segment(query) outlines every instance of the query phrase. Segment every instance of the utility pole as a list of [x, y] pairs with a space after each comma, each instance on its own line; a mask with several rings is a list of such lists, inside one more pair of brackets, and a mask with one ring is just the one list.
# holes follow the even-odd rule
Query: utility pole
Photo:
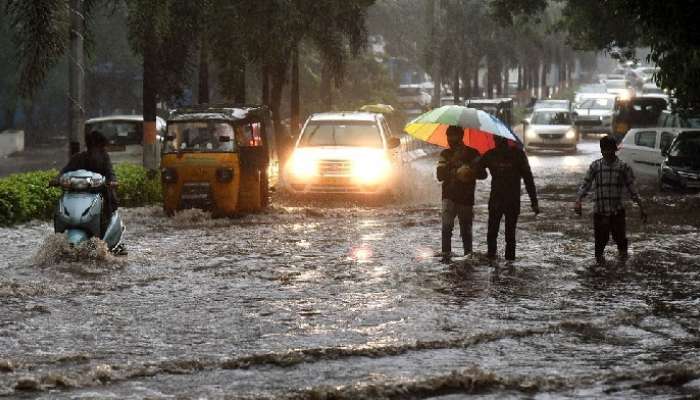
[[70, 45], [71, 47], [69, 65], [70, 70], [69, 75], [69, 136], [69, 156], [76, 154], [84, 147], [84, 121], [85, 115], [84, 102], [84, 53], [83, 49], [84, 35], [84, 8], [83, 6], [84, 0], [69, 0], [70, 16]]
[[431, 51], [431, 76], [433, 80], [433, 91], [431, 103], [431, 107], [436, 108], [440, 106], [441, 88], [440, 63], [439, 65], [440, 57], [440, 23], [441, 3], [437, 1], [429, 0], [427, 4], [428, 9], [427, 16], [430, 29]]

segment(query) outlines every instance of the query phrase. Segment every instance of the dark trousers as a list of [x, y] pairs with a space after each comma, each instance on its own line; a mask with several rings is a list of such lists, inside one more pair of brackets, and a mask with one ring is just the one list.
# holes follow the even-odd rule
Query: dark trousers
[[505, 216], [505, 235], [506, 247], [505, 256], [506, 260], [515, 260], [516, 238], [516, 228], [520, 209], [519, 205], [511, 205], [507, 206], [495, 204], [489, 204], [488, 228], [487, 233], [488, 257], [495, 257], [497, 250], [497, 239], [500, 227], [500, 223], [503, 216]]
[[626, 255], [628, 250], [628, 241], [626, 237], [626, 230], [625, 211], [621, 210], [617, 214], [611, 215], [594, 214], [594, 227], [595, 249], [595, 255], [597, 259], [602, 257], [610, 236], [610, 234], [617, 245], [620, 255]]
[[451, 251], [452, 232], [454, 228], [455, 217], [458, 219], [460, 228], [460, 235], [462, 239], [464, 254], [472, 253], [472, 228], [473, 214], [472, 205], [460, 204], [448, 199], [443, 199], [442, 204], [442, 252], [448, 255]]

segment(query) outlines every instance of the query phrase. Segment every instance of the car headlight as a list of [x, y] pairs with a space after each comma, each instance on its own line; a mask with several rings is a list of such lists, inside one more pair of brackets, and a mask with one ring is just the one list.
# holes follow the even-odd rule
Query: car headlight
[[623, 100], [630, 100], [631, 96], [631, 93], [628, 89], [620, 94], [620, 99]]
[[289, 164], [289, 168], [292, 175], [296, 178], [304, 180], [311, 178], [317, 174], [317, 162], [312, 158], [308, 156], [304, 156], [296, 152], [292, 156]]
[[537, 135], [535, 131], [532, 127], [528, 127], [525, 131], [525, 136], [530, 139], [534, 139], [537, 138]]
[[565, 134], [565, 138], [568, 139], [575, 139], [576, 137], [576, 133], [575, 129], [571, 128], [573, 129], [569, 129]]
[[363, 157], [353, 160], [353, 177], [359, 182], [363, 184], [374, 184], [378, 183], [384, 179], [389, 175], [391, 168], [389, 160], [386, 157], [382, 156], [380, 157]]

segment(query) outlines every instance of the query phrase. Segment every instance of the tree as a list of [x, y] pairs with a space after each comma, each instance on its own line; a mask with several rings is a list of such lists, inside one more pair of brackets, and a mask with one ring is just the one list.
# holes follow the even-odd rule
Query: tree
[[[567, 34], [568, 43], [578, 50], [604, 50], [609, 52], [619, 49], [628, 54], [632, 53], [635, 46], [650, 46], [650, 51], [647, 61], [655, 63], [660, 69], [655, 78], [657, 83], [662, 87], [673, 90], [677, 102], [675, 106], [682, 112], [700, 108], [700, 30], [697, 25], [697, 17], [700, 13], [700, 3], [689, 0], [682, 0], [669, 2], [621, 0], [601, 0], [581, 1], [565, 0], [561, 17], [558, 27]], [[535, 10], [542, 11], [547, 5], [545, 0], [494, 0], [493, 5], [495, 11], [506, 21], [511, 20], [516, 15]]]

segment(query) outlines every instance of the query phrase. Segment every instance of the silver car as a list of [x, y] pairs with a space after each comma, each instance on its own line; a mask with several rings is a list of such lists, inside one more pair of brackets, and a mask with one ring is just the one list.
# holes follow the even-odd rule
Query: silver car
[[586, 124], [579, 124], [579, 132], [583, 134], [590, 133], [599, 133], [612, 134], [612, 116], [614, 111], [615, 99], [615, 95], [608, 95], [602, 94], [595, 98], [589, 98], [576, 105], [574, 112], [575, 119], [581, 121], [586, 121]]
[[565, 108], [542, 108], [534, 111], [529, 123], [525, 125], [523, 139], [524, 144], [527, 149], [550, 149], [565, 150], [571, 152], [576, 152], [579, 139], [579, 134], [573, 122], [571, 112]]

